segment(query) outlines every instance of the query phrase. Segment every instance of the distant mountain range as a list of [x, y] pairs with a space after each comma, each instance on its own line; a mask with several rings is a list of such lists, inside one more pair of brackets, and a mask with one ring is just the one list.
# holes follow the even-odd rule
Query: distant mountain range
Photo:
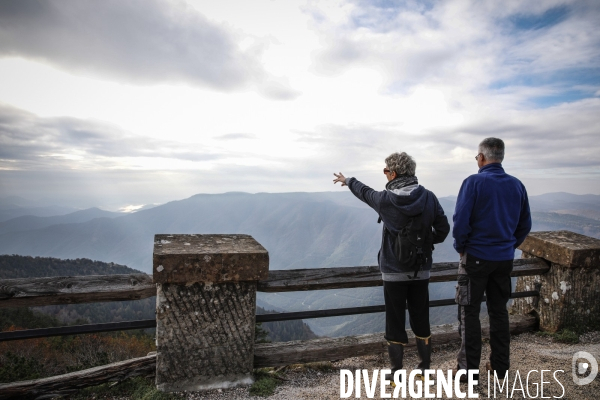
[[[100, 208], [89, 208], [89, 209], [72, 212], [64, 215], [44, 216], [25, 215], [10, 219], [6, 221], [0, 222], [0, 234], [12, 232], [27, 231], [40, 229], [55, 225], [78, 223], [86, 222], [98, 218], [112, 218], [123, 215], [123, 213], [112, 212], [99, 209]], [[43, 210], [49, 210], [45, 208]]]
[[[377, 214], [347, 191], [335, 192], [311, 193], [250, 194], [246, 193], [201, 194], [130, 214], [113, 213], [94, 208], [58, 216], [37, 217], [23, 216], [0, 223], [0, 254], [15, 254], [64, 258], [89, 258], [101, 261], [123, 264], [150, 273], [154, 233], [244, 233], [252, 235], [270, 252], [270, 269], [312, 268], [365, 265], [375, 265], [381, 234], [381, 225], [377, 224]], [[534, 230], [555, 229], [567, 229], [597, 237], [600, 235], [600, 221], [590, 217], [600, 213], [600, 196], [554, 193], [531, 197], [531, 205], [534, 212]], [[434, 261], [448, 261], [457, 259], [449, 238], [437, 247], [434, 256]], [[451, 222], [455, 204], [454, 196], [439, 199]]]
[[[89, 258], [126, 265], [150, 273], [154, 235], [158, 233], [245, 233], [251, 235], [270, 251], [271, 269], [312, 268], [376, 264], [376, 253], [380, 242], [381, 226], [377, 224], [377, 214], [346, 191], [343, 192], [266, 194], [229, 193], [214, 195], [201, 194], [179, 201], [175, 201], [147, 210], [112, 218], [96, 218], [85, 222], [56, 224], [36, 229], [19, 228], [15, 220], [4, 222], [11, 231], [0, 235], [0, 254], [14, 254], [57, 257], [62, 258]], [[442, 245], [436, 251], [437, 260], [449, 259], [454, 255], [450, 245]], [[447, 202], [444, 207], [453, 209], [453, 202]], [[47, 220], [34, 219], [38, 225]], [[64, 220], [73, 216], [67, 215], [56, 220]]]
[[57, 206], [33, 207], [22, 207], [11, 204], [9, 205], [0, 205], [0, 222], [6, 221], [12, 219], [22, 216], [33, 216], [46, 217], [63, 215], [77, 211], [74, 208]]
[[[309, 193], [245, 193], [201, 194], [134, 213], [119, 216], [97, 209], [92, 209], [50, 218], [22, 218], [0, 223], [0, 254], [15, 254], [64, 258], [87, 258], [126, 265], [150, 273], [154, 235], [158, 233], [249, 233], [270, 252], [270, 269], [317, 268], [347, 266], [376, 265], [376, 257], [381, 238], [381, 225], [377, 224], [377, 214], [346, 190], [337, 192]], [[565, 229], [600, 238], [600, 196], [553, 193], [530, 197], [535, 230], [552, 230]], [[267, 309], [291, 311], [379, 304], [383, 302], [380, 288], [337, 291], [259, 295], [259, 305]], [[360, 325], [375, 331], [382, 330], [381, 321], [377, 322], [378, 314], [353, 317], [353, 323], [348, 325], [349, 317], [331, 318], [307, 321], [317, 335], [335, 335], [344, 334]], [[435, 248], [434, 261], [453, 261], [457, 257], [450, 238]], [[452, 297], [452, 283], [430, 287], [431, 299]], [[456, 197], [446, 197], [439, 199], [451, 223]], [[448, 311], [432, 311], [432, 320], [437, 319], [441, 324]]]

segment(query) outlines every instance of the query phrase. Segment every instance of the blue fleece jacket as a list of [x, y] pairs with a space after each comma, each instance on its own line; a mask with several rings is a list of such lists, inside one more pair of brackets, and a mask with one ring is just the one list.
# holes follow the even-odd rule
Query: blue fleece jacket
[[[387, 229], [383, 229], [382, 236], [382, 242], [378, 258], [380, 269], [382, 273], [382, 279], [386, 281], [404, 281], [413, 279], [413, 271], [401, 271], [398, 259], [394, 251], [395, 238], [411, 217], [423, 213], [423, 222], [432, 227], [433, 244], [443, 242], [448, 234], [450, 229], [446, 216], [436, 196], [430, 191], [419, 185], [393, 190], [376, 191], [354, 178], [347, 178], [346, 183], [353, 194], [372, 208], [378, 213]], [[418, 274], [417, 279], [429, 279], [431, 266], [431, 258]]]
[[513, 259], [515, 250], [524, 240], [530, 231], [532, 223], [527, 193], [523, 184], [516, 177], [506, 174], [500, 163], [492, 163], [481, 168], [478, 173], [470, 176], [464, 180], [459, 192], [453, 218], [454, 224], [453, 230], [454, 246], [457, 252], [470, 254], [478, 258], [491, 261], [501, 261]]

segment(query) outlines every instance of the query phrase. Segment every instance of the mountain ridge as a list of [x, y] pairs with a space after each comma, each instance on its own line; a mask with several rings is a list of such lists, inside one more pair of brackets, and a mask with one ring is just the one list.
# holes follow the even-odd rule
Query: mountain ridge
[[112, 218], [124, 215], [121, 213], [106, 211], [96, 207], [92, 207], [84, 210], [80, 210], [63, 215], [49, 216], [41, 216], [27, 215], [21, 216], [0, 222], [0, 234], [23, 231], [41, 229], [49, 226], [65, 224], [86, 222], [96, 218]]
[[[377, 214], [348, 191], [336, 192], [257, 193], [233, 192], [221, 194], [197, 194], [186, 199], [172, 201], [152, 208], [110, 218], [95, 218], [88, 221], [52, 225], [17, 232], [1, 233], [4, 224], [0, 223], [0, 253], [71, 258], [89, 258], [120, 263], [150, 273], [153, 236], [157, 233], [244, 233], [253, 235], [271, 254], [271, 269], [311, 268], [362, 265], [375, 265], [382, 227], [376, 223]], [[559, 192], [530, 197], [536, 226], [553, 228], [586, 224], [593, 227], [598, 221], [581, 216], [569, 217], [567, 206], [578, 205], [587, 209], [600, 210], [600, 195], [575, 195]], [[449, 239], [435, 249], [434, 261], [450, 261], [456, 258]], [[442, 197], [440, 201], [450, 221], [454, 208], [454, 199]], [[538, 214], [553, 209], [559, 210], [560, 214]], [[535, 220], [535, 215], [543, 217], [539, 224]], [[590, 234], [596, 235], [595, 227]], [[581, 229], [580, 233], [590, 233]]]

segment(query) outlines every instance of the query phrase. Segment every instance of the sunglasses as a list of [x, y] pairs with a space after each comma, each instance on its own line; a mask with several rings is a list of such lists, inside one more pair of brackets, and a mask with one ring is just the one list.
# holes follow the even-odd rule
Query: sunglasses
[[384, 168], [383, 171], [384, 174], [386, 174], [390, 173], [390, 170], [386, 168]]

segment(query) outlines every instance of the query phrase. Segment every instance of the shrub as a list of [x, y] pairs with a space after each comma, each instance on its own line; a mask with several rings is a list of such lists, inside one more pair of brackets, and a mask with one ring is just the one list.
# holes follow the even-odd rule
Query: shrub
[[537, 334], [541, 336], [550, 337], [556, 341], [562, 343], [574, 344], [579, 343], [579, 334], [572, 330], [568, 329], [563, 329], [555, 333], [545, 332], [538, 332]]
[[278, 382], [274, 374], [270, 373], [268, 369], [258, 369], [254, 371], [255, 382], [250, 388], [249, 392], [251, 395], [258, 396], [266, 397], [271, 396], [274, 392]]
[[[81, 370], [133, 358], [144, 356], [155, 349], [153, 337], [142, 334], [130, 334], [122, 332], [117, 333], [91, 334], [43, 338], [5, 342], [0, 342], [0, 381], [5, 383], [47, 377]], [[8, 330], [16, 330], [16, 327], [12, 327]]]
[[6, 383], [40, 378], [44, 370], [42, 363], [36, 358], [19, 356], [11, 352], [7, 352], [1, 357], [0, 370], [0, 382]]

